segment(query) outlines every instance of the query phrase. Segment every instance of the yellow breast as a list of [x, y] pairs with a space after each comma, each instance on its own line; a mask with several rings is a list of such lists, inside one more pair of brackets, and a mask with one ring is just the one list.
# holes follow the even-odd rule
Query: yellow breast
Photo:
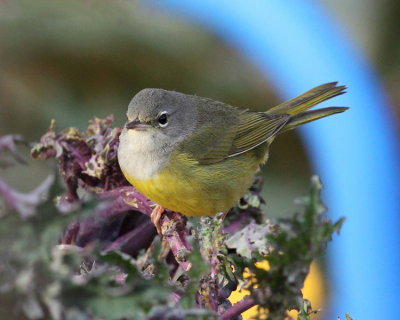
[[199, 216], [214, 215], [219, 212], [227, 212], [242, 195], [252, 183], [254, 174], [263, 158], [254, 152], [246, 152], [246, 153], [227, 159], [215, 164], [207, 165], [201, 165], [190, 159], [184, 154], [180, 154], [172, 155], [167, 166], [151, 177], [145, 180], [138, 179], [130, 176], [128, 172], [123, 172], [128, 181], [141, 193], [156, 203], [171, 210], [176, 211], [189, 216]]
[[209, 215], [210, 209], [200, 204], [200, 199], [201, 195], [197, 192], [193, 193], [188, 190], [186, 184], [175, 176], [170, 174], [169, 170], [164, 170], [155, 176], [145, 181], [130, 178], [129, 175], [125, 174], [128, 181], [142, 194], [156, 203], [171, 210], [179, 212], [186, 215]]

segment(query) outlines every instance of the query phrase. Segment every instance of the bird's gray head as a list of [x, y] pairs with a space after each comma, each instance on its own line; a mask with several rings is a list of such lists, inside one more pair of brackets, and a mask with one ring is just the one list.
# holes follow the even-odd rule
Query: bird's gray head
[[153, 136], [154, 142], [160, 146], [167, 147], [175, 144], [181, 141], [191, 133], [195, 127], [197, 116], [197, 110], [191, 102], [193, 96], [186, 95], [181, 93], [159, 89], [143, 89], [134, 96], [128, 107], [127, 116], [128, 120], [125, 126], [127, 130], [145, 131]]

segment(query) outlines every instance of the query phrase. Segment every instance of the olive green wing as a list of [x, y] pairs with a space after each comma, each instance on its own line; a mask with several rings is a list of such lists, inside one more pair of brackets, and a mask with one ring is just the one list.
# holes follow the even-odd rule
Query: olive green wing
[[189, 157], [201, 164], [210, 164], [219, 162], [227, 158], [241, 154], [254, 148], [265, 142], [274, 135], [286, 124], [289, 119], [289, 115], [270, 115], [260, 112], [255, 112], [244, 109], [235, 108], [231, 107], [230, 113], [226, 113], [224, 118], [220, 117], [215, 118], [220, 119], [220, 123], [216, 123], [210, 118], [208, 124], [197, 129], [181, 146], [181, 150], [189, 155]]
[[345, 86], [337, 86], [337, 82], [332, 82], [314, 88], [293, 99], [272, 108], [265, 112], [254, 112], [247, 109], [235, 108], [220, 102], [205, 98], [195, 97], [198, 110], [201, 115], [202, 122], [181, 144], [179, 151], [187, 154], [192, 159], [201, 164], [210, 164], [219, 162], [227, 158], [238, 155], [253, 149], [265, 142], [279, 132], [283, 132], [308, 122], [337, 113], [342, 112], [348, 108], [337, 107], [325, 108], [312, 111], [305, 111], [321, 102], [344, 93]]
[[271, 115], [261, 112], [255, 112], [247, 110], [242, 110], [239, 115], [239, 122], [237, 131], [233, 141], [232, 147], [226, 157], [232, 157], [251, 150], [265, 142], [269, 139], [277, 134], [285, 125], [289, 121], [290, 117], [288, 114], [275, 115]]

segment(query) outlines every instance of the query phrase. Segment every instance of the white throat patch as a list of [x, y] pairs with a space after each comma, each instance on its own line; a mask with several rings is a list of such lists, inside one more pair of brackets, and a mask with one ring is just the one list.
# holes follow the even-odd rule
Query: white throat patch
[[133, 130], [128, 130], [124, 128], [120, 136], [120, 142], [118, 150], [118, 159], [121, 169], [128, 175], [134, 179], [145, 181], [157, 174], [168, 162], [168, 158], [165, 153], [156, 146], [152, 130], [141, 131]]

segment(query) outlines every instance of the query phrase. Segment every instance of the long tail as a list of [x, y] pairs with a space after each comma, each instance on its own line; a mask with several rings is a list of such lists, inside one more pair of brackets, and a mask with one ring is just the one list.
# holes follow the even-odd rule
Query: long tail
[[310, 90], [295, 98], [281, 104], [266, 111], [267, 114], [271, 115], [290, 114], [290, 119], [280, 131], [280, 133], [290, 130], [300, 125], [325, 117], [336, 113], [340, 113], [348, 109], [347, 107], [330, 107], [307, 111], [307, 110], [320, 103], [331, 98], [345, 93], [346, 86], [337, 86], [337, 82], [332, 82], [321, 85]]

